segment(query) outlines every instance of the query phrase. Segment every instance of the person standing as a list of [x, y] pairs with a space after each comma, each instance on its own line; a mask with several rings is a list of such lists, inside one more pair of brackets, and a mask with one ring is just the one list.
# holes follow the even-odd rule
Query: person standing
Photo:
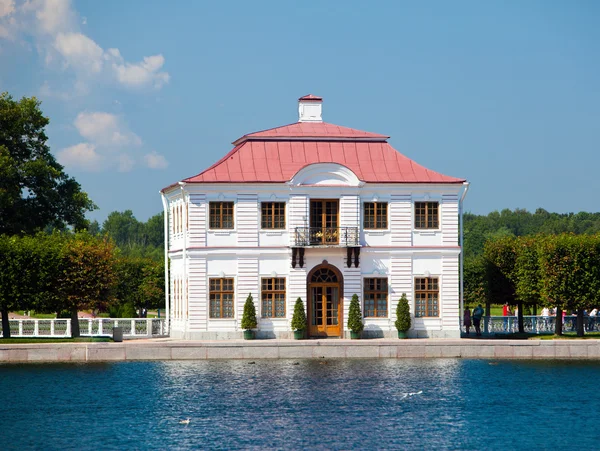
[[484, 311], [480, 303], [473, 311], [472, 318], [476, 333], [476, 336], [481, 336], [481, 332], [480, 325], [481, 319], [484, 314]]
[[508, 320], [509, 322], [508, 316], [512, 316], [512, 312], [508, 303], [506, 301], [503, 307], [504, 327], [504, 331], [507, 332], [508, 330]]
[[471, 321], [471, 316], [470, 311], [468, 307], [465, 307], [464, 312], [463, 321], [466, 331], [466, 333], [467, 337], [470, 333]]

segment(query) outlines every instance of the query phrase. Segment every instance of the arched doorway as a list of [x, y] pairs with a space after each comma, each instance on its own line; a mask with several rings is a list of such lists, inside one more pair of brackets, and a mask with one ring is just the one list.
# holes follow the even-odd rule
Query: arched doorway
[[329, 265], [325, 260], [322, 264], [317, 266], [310, 271], [307, 278], [307, 287], [309, 336], [314, 337], [342, 337], [343, 313], [343, 278], [341, 273], [335, 266]]

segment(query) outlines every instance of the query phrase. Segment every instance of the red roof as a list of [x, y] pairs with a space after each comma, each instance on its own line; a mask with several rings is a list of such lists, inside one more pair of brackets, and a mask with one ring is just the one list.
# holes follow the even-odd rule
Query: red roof
[[385, 141], [389, 136], [353, 129], [324, 122], [299, 122], [291, 124], [245, 135], [233, 142], [235, 146], [247, 140], [259, 139], [262, 140], [275, 140], [287, 139], [292, 140], [309, 139], [346, 140], [368, 140]]
[[322, 97], [316, 96], [312, 94], [308, 94], [308, 95], [302, 97], [297, 100], [301, 101], [322, 101]]
[[[280, 139], [282, 140], [244, 140], [218, 162], [198, 175], [182, 180], [187, 183], [281, 183], [289, 181], [303, 167], [316, 163], [337, 163], [351, 169], [361, 181], [375, 183], [462, 183], [466, 180], [444, 175], [425, 168], [398, 152], [385, 141], [370, 141], [300, 140]], [[330, 124], [321, 124], [334, 127]]]

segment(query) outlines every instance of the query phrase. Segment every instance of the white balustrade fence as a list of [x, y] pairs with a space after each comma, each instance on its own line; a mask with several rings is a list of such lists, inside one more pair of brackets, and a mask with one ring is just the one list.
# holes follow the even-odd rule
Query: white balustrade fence
[[[483, 317], [481, 321], [481, 330], [485, 333], [497, 334], [518, 332], [518, 318], [515, 316], [490, 316], [488, 317]], [[523, 315], [524, 332], [529, 333], [554, 333], [555, 327], [556, 317], [552, 316], [535, 316]], [[586, 316], [584, 319], [584, 328], [586, 332], [598, 331], [600, 328], [600, 318]], [[576, 316], [565, 316], [563, 319], [563, 332], [576, 331], [576, 324], [577, 320]], [[469, 331], [474, 332], [474, 328], [472, 325]], [[463, 324], [462, 330], [467, 332]]]
[[[127, 338], [156, 337], [168, 335], [167, 325], [164, 318], [79, 318], [80, 336], [112, 337], [114, 327], [121, 327], [123, 331], [123, 337]], [[71, 319], [9, 319], [11, 337], [71, 338]], [[0, 323], [0, 333], [2, 328]]]

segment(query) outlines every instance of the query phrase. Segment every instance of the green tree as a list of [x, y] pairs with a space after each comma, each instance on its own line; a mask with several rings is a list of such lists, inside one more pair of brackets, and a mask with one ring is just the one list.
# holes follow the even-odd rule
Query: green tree
[[294, 312], [292, 317], [291, 326], [292, 330], [296, 331], [297, 330], [303, 330], [306, 328], [307, 320], [303, 301], [299, 296], [295, 303], [294, 308]]
[[[490, 302], [501, 304], [508, 303], [513, 306], [516, 300], [515, 286], [516, 274], [515, 276], [516, 254], [516, 241], [514, 237], [505, 237], [499, 239], [487, 241], [484, 248], [484, 255], [486, 262], [486, 275], [489, 297], [486, 306], [486, 315], [490, 315]], [[522, 311], [522, 303], [519, 303], [519, 331], [523, 332]]]
[[352, 332], [359, 333], [364, 329], [363, 319], [362, 316], [359, 299], [357, 294], [353, 294], [349, 307], [348, 320], [348, 327]]
[[49, 121], [40, 110], [40, 102], [35, 98], [23, 98], [19, 101], [14, 101], [8, 93], [1, 93], [0, 98], [0, 234], [32, 234], [49, 226], [54, 228], [63, 229], [67, 226], [72, 226], [76, 229], [84, 228], [87, 224], [85, 213], [96, 208], [77, 182], [63, 171], [63, 167], [56, 161], [47, 144], [45, 129]]
[[249, 330], [257, 328], [257, 320], [256, 311], [252, 296], [253, 295], [249, 294], [245, 302], [244, 307], [243, 314], [241, 322], [241, 328], [245, 330]]
[[562, 317], [562, 310], [576, 310], [578, 317], [578, 335], [583, 336], [583, 310], [593, 304], [598, 298], [598, 279], [600, 275], [600, 238], [596, 236], [592, 237], [572, 234], [562, 234], [543, 240], [540, 247], [539, 262], [541, 278], [541, 291], [542, 295], [552, 300], [557, 307], [557, 317], [555, 334], [562, 335], [562, 321], [557, 320]]
[[116, 283], [115, 270], [115, 250], [114, 245], [109, 239], [93, 237], [87, 233], [79, 233], [66, 242], [61, 256], [60, 275], [57, 281], [57, 298], [59, 302], [57, 310], [68, 310], [71, 314], [72, 337], [80, 337], [78, 317], [78, 310], [91, 309], [106, 310], [110, 302], [114, 300], [114, 292]]
[[410, 329], [411, 325], [410, 306], [407, 297], [405, 293], [403, 293], [397, 305], [396, 312], [396, 317], [395, 326], [398, 331], [402, 332], [406, 332]]

